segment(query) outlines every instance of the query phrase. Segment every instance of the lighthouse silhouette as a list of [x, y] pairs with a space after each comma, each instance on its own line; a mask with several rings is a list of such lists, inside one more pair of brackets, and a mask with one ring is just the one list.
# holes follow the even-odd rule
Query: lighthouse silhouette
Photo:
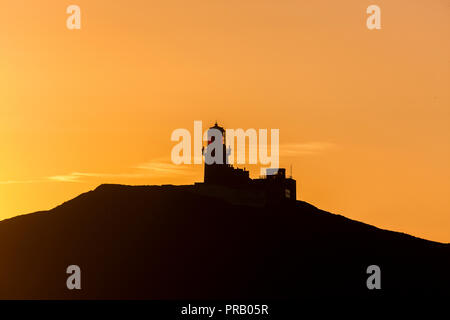
[[215, 184], [233, 186], [242, 186], [250, 183], [249, 172], [243, 169], [235, 168], [227, 162], [231, 150], [227, 149], [226, 144], [226, 130], [220, 126], [216, 122], [214, 126], [210, 127], [207, 132], [208, 145], [203, 152], [205, 158], [204, 177], [204, 182], [208, 184]]
[[236, 190], [242, 194], [258, 194], [260, 199], [262, 199], [264, 203], [286, 201], [296, 201], [296, 181], [291, 177], [286, 177], [286, 170], [283, 168], [273, 168], [267, 169], [267, 173], [264, 177], [256, 179], [251, 179], [248, 170], [233, 167], [228, 160], [231, 151], [226, 144], [226, 130], [216, 122], [207, 132], [207, 146], [203, 150], [203, 154], [205, 158], [204, 173], [204, 186], [219, 186], [229, 188]]

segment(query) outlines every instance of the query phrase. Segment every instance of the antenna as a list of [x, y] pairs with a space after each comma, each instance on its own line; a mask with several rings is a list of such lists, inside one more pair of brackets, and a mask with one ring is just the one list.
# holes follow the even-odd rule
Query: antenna
[[292, 175], [292, 163], [290, 166], [290, 178], [294, 177]]

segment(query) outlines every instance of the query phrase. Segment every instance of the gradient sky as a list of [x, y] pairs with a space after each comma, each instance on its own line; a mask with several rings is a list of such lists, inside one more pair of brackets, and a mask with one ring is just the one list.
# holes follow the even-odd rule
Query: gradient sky
[[[450, 242], [450, 121], [450, 19], [450, 2], [446, 0], [344, 1], [190, 0], [120, 0], [40, 0], [1, 0], [0, 9], [0, 219], [53, 207], [103, 183], [144, 184], [184, 184], [203, 180], [200, 166], [175, 166], [170, 163], [171, 133], [176, 128], [193, 129], [193, 120], [202, 120], [205, 126], [217, 121], [228, 128], [280, 128], [281, 166], [292, 167], [298, 186], [298, 197], [323, 209], [380, 227], [442, 242]], [[380, 5], [382, 29], [370, 31], [366, 27], [366, 7], [372, 4]], [[82, 30], [68, 30], [66, 9], [69, 4], [79, 4], [82, 15]], [[258, 175], [258, 168], [252, 168], [252, 176]]]

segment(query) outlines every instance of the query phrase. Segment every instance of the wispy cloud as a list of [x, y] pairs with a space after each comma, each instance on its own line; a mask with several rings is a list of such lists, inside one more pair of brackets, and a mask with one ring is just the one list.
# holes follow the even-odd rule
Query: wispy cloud
[[138, 169], [147, 170], [151, 172], [153, 173], [151, 174], [164, 175], [190, 175], [192, 171], [192, 168], [188, 166], [184, 165], [176, 165], [172, 163], [166, 162], [147, 162], [149, 163], [144, 163], [134, 167], [134, 168]]
[[41, 179], [39, 180], [35, 179], [37, 180], [12, 180], [0, 181], [0, 185], [15, 184], [26, 184], [33, 183], [42, 182], [45, 180]]
[[286, 144], [280, 146], [280, 156], [283, 157], [295, 156], [306, 155], [313, 155], [322, 153], [331, 149], [337, 148], [335, 144], [324, 142], [310, 142], [308, 143]]
[[[0, 181], [0, 185], [13, 184], [19, 184], [40, 183], [52, 181], [55, 182], [80, 183], [86, 182], [89, 178], [112, 179], [131, 179], [154, 178], [161, 178], [175, 176], [184, 176], [195, 175], [196, 173], [190, 165], [176, 165], [172, 163], [167, 159], [156, 159], [156, 160], [129, 167], [130, 171], [133, 170], [139, 172], [113, 173], [85, 172], [73, 172], [68, 174], [51, 176], [40, 179], [26, 180], [12, 180]], [[318, 154], [336, 147], [335, 144], [323, 142], [309, 142], [311, 143], [288, 144], [281, 145], [279, 151], [281, 157], [287, 157]]]
[[51, 176], [47, 178], [49, 180], [61, 182], [80, 182], [78, 176], [73, 174], [68, 174], [70, 175], [63, 175]]
[[127, 170], [135, 172], [115, 173], [87, 172], [74, 172], [66, 174], [50, 176], [38, 179], [22, 180], [10, 180], [0, 181], [0, 185], [15, 184], [28, 184], [35, 183], [56, 182], [77, 183], [81, 183], [89, 181], [89, 178], [110, 179], [131, 179], [154, 178], [159, 178], [170, 177], [176, 175], [181, 175], [185, 176], [192, 175], [192, 167], [188, 165], [176, 165], [165, 159], [157, 159], [157, 160], [144, 163], [131, 167]]
[[144, 177], [147, 175], [139, 174], [129, 174], [127, 173], [123, 174], [101, 173], [74, 172], [66, 175], [63, 175], [51, 176], [47, 178], [49, 180], [61, 182], [74, 182], [76, 183], [83, 182], [85, 181], [81, 178], [109, 178], [107, 179], [114, 178], [139, 178]]
[[47, 177], [47, 180], [62, 182], [85, 182], [85, 178], [117, 179], [139, 179], [143, 178], [168, 177], [176, 175], [192, 175], [192, 169], [184, 165], [176, 165], [168, 162], [156, 161], [152, 161], [131, 167], [130, 169], [137, 170], [141, 172], [127, 173], [110, 173], [88, 172], [75, 172], [65, 175], [59, 175]]

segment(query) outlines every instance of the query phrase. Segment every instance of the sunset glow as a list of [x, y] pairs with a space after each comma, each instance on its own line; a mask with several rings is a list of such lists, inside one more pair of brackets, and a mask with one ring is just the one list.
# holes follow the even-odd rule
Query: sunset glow
[[[103, 183], [136, 184], [190, 184], [203, 179], [202, 165], [175, 165], [170, 161], [172, 131], [178, 128], [192, 129], [193, 120], [202, 120], [205, 127], [217, 121], [226, 128], [276, 128], [280, 130], [280, 165], [288, 169], [292, 165], [299, 199], [326, 210], [379, 227], [441, 242], [450, 242], [450, 132], [449, 128], [450, 112], [450, 25], [448, 0], [376, 1], [382, 10], [382, 30], [367, 30], [365, 9], [374, 1], [324, 1], [212, 0], [116, 1], [96, 0], [56, 1], [2, 0], [0, 11], [0, 219], [52, 208]], [[75, 2], [82, 10], [82, 30], [68, 30], [66, 8]], [[259, 174], [259, 166], [248, 166], [253, 177]]]

